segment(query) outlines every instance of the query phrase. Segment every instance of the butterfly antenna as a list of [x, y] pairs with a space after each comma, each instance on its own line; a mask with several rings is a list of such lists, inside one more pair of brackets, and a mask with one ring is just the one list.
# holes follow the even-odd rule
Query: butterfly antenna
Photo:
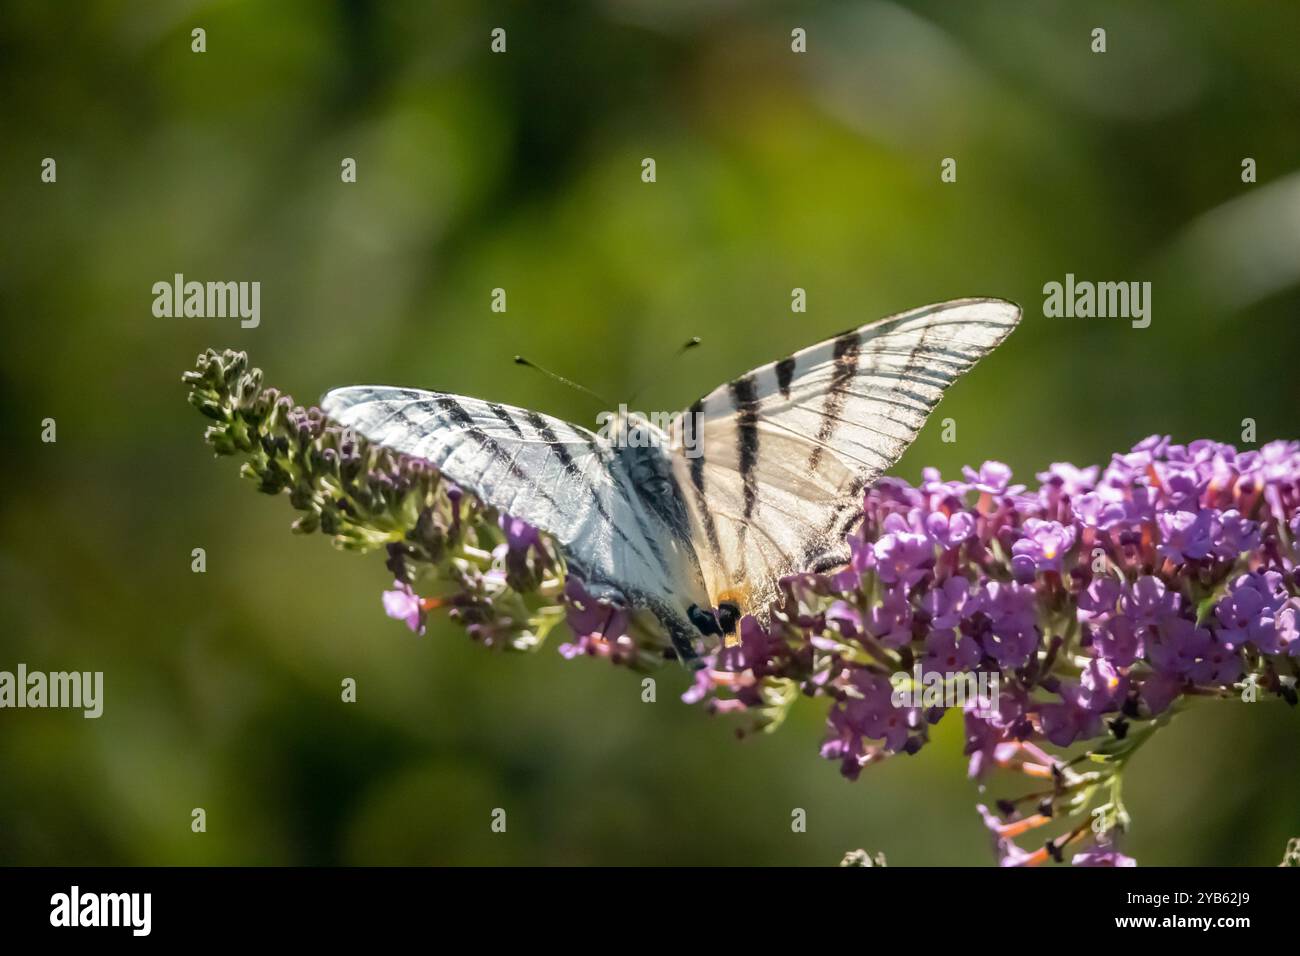
[[516, 355], [514, 359], [515, 364], [521, 365], [535, 370], [560, 383], [583, 393], [599, 401], [607, 408], [613, 407], [607, 399], [588, 388], [534, 363], [521, 355]]
[[[702, 340], [699, 336], [693, 336], [675, 351], [672, 358], [675, 359], [680, 357], [689, 351], [699, 346]], [[648, 386], [649, 382], [644, 382], [638, 386], [627, 400], [628, 405], [632, 404], [641, 393]]]

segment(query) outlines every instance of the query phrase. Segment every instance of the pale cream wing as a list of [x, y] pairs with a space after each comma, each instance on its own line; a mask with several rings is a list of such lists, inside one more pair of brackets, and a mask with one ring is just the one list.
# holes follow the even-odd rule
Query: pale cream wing
[[685, 412], [674, 431], [674, 470], [689, 507], [696, 550], [713, 605], [730, 599], [765, 623], [781, 577], [795, 572], [824, 570], [848, 560], [845, 536], [860, 518], [863, 491], [902, 455], [950, 384], [1005, 339], [1021, 318], [1018, 306], [996, 299], [962, 299], [912, 310], [855, 329], [758, 368], [715, 389]]

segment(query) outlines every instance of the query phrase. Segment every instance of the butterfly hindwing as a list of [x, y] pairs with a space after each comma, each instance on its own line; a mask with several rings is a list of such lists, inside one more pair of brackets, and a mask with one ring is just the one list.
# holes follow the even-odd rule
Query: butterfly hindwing
[[686, 411], [675, 433], [677, 474], [689, 506], [702, 570], [712, 601], [733, 600], [765, 622], [781, 576], [801, 571], [823, 570], [848, 559], [844, 538], [860, 517], [863, 490], [903, 454], [948, 386], [1009, 334], [1020, 318], [1018, 306], [998, 299], [964, 299], [905, 312], [850, 331], [758, 368], [714, 390]]

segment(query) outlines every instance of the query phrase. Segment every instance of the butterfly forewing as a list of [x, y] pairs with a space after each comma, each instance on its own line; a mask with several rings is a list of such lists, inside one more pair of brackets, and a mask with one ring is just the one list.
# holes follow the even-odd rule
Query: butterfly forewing
[[525, 521], [552, 536], [561, 546], [573, 569], [594, 593], [605, 586], [654, 611], [678, 643], [690, 629], [682, 599], [706, 600], [691, 546], [665, 528], [623, 467], [623, 461], [610, 442], [585, 429], [536, 412], [462, 396], [414, 389], [380, 386], [355, 386], [331, 390], [321, 404], [326, 415], [378, 444], [430, 461], [446, 476], [502, 512]]
[[821, 570], [848, 559], [844, 537], [860, 517], [863, 490], [902, 455], [947, 387], [1006, 337], [1019, 320], [1020, 310], [1013, 303], [989, 299], [964, 299], [913, 310], [858, 328], [756, 369], [712, 391], [688, 410], [675, 434], [677, 476], [687, 499], [703, 575], [713, 603], [730, 599], [765, 622], [781, 576], [800, 571]]

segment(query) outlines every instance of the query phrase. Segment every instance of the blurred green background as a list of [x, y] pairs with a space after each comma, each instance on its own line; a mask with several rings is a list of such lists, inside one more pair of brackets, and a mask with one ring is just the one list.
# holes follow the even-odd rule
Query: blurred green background
[[[213, 462], [178, 377], [205, 346], [246, 348], [273, 383], [309, 403], [331, 386], [369, 380], [489, 396], [593, 425], [597, 404], [510, 364], [520, 352], [617, 400], [648, 378], [642, 411], [680, 408], [721, 380], [856, 323], [952, 296], [1000, 295], [1025, 305], [1023, 328], [952, 391], [938, 415], [957, 420], [958, 442], [941, 444], [935, 420], [894, 472], [1005, 459], [1025, 478], [1052, 461], [1098, 462], [1154, 431], [1239, 442], [1243, 418], [1256, 419], [1260, 440], [1298, 437], [1296, 364], [1300, 289], [1300, 6], [1290, 2], [749, 3], [714, 1], [300, 3], [6, 4], [0, 19], [3, 347], [0, 410], [8, 451], [0, 510], [0, 668], [104, 670], [106, 713], [0, 711], [0, 863], [832, 864], [850, 847], [884, 851], [892, 865], [991, 863], [953, 719], [918, 758], [896, 757], [849, 785], [818, 754], [824, 706], [805, 701], [778, 734], [737, 743], [730, 724], [677, 702], [685, 673], [663, 670], [656, 704], [641, 703], [638, 677], [595, 661], [491, 654], [444, 625], [420, 640], [382, 616], [383, 557], [336, 554], [322, 537], [292, 537], [288, 502], [258, 496], [228, 460]], [[1300, 714], [1265, 704], [1204, 706], [1181, 717], [1132, 766], [1125, 792], [1136, 823], [1126, 848], [1145, 864], [1275, 864], [1300, 825]], [[1070, 272], [1082, 279], [1152, 281], [1153, 324], [1043, 318], [1042, 286]], [[232, 319], [155, 319], [151, 286], [180, 272], [190, 279], [261, 281], [261, 327], [244, 330]], [[697, 333], [705, 347], [668, 365], [664, 356]], [[190, 573], [191, 548], [207, 548], [207, 574]], [[488, 52], [492, 28], [507, 29], [507, 54]], [[791, 288], [807, 289], [808, 313], [791, 314]], [[493, 807], [508, 810], [508, 833], [489, 832]], [[791, 833], [791, 808], [808, 810], [808, 833]], [[957, 183], [940, 183], [942, 158], [958, 159]], [[357, 679], [358, 703], [340, 702], [340, 680]], [[508, 313], [489, 311], [492, 288], [507, 289]], [[191, 833], [191, 808], [206, 808], [208, 833]], [[57, 159], [57, 184], [40, 182], [42, 158]], [[43, 418], [57, 419], [57, 444], [40, 443]], [[808, 53], [790, 52], [792, 28], [807, 30]], [[342, 158], [356, 158], [358, 182], [340, 182]], [[1089, 51], [1095, 26], [1107, 28], [1107, 53]], [[1241, 182], [1242, 158], [1258, 161], [1258, 183]], [[207, 53], [190, 52], [192, 28], [207, 30]], [[657, 160], [657, 183], [640, 182], [642, 158]]]

